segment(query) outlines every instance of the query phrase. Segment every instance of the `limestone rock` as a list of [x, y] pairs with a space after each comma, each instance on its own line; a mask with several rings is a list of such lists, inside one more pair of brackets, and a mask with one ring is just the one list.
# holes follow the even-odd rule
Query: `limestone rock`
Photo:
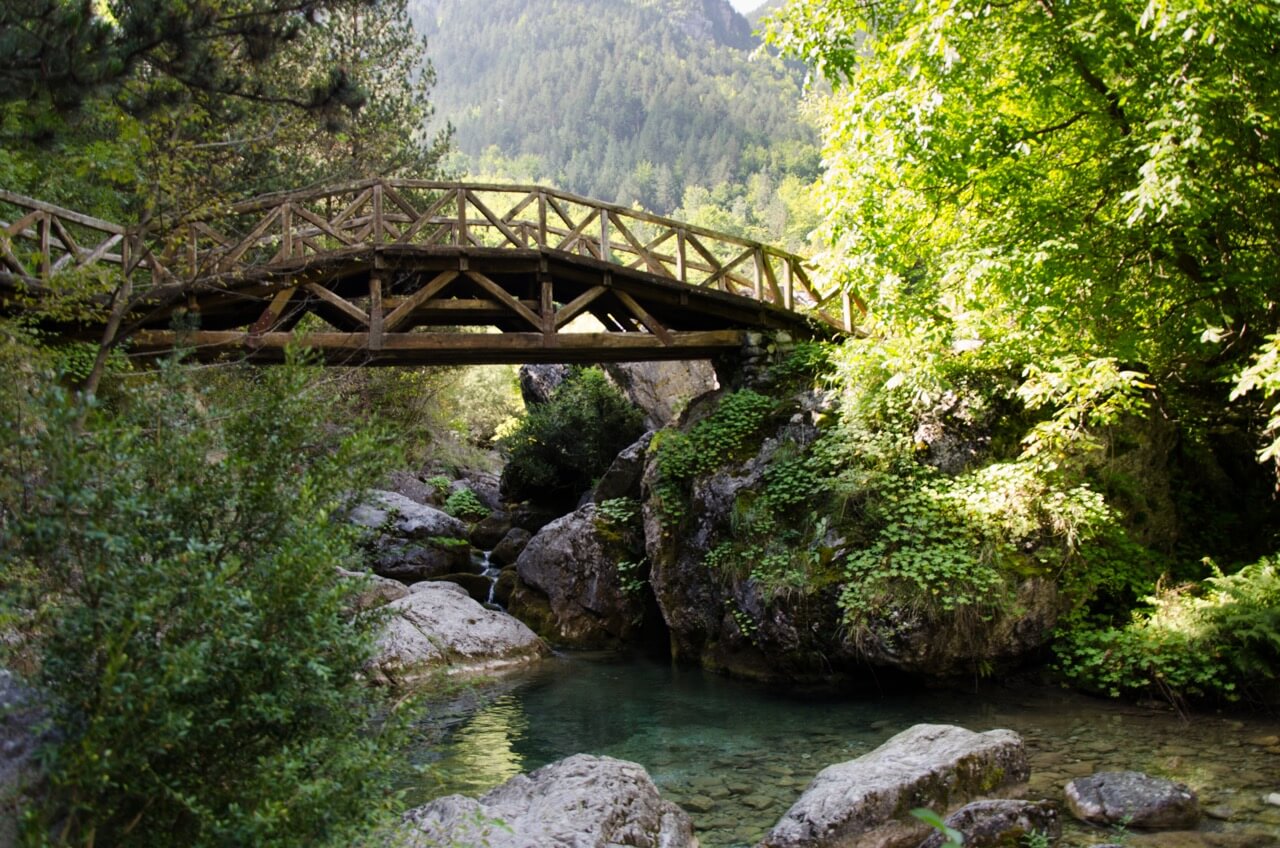
[[648, 446], [654, 435], [654, 431], [648, 431], [638, 440], [619, 453], [594, 488], [591, 498], [596, 503], [607, 500], [625, 497], [639, 498], [641, 485]]
[[379, 653], [369, 670], [372, 680], [382, 683], [409, 683], [438, 669], [454, 672], [493, 671], [528, 663], [548, 654], [546, 646], [528, 627], [506, 613], [487, 609], [468, 595], [465, 589], [451, 582], [425, 582], [410, 587], [410, 594], [387, 605], [392, 614], [379, 640]]
[[466, 540], [467, 530], [466, 525], [438, 509], [414, 502], [405, 496], [393, 492], [377, 491], [370, 494], [370, 499], [350, 512], [349, 520], [374, 532], [365, 543], [367, 565], [375, 574], [408, 583], [436, 578], [446, 574], [471, 570], [471, 549]]
[[576, 647], [610, 647], [627, 641], [637, 634], [644, 618], [644, 601], [629, 591], [618, 566], [620, 561], [639, 561], [642, 542], [637, 528], [617, 525], [598, 517], [596, 505], [589, 505], [546, 526], [531, 539], [515, 563], [520, 583], [510, 599], [509, 610], [523, 619], [536, 621], [542, 634], [553, 641]]
[[396, 844], [409, 848], [426, 848], [441, 845], [483, 845], [494, 848], [697, 848], [689, 817], [676, 805], [664, 801], [643, 766], [617, 759], [579, 754], [544, 767], [528, 775], [519, 775], [476, 800], [459, 794], [441, 798], [407, 813]]
[[341, 578], [358, 582], [358, 588], [351, 600], [350, 606], [353, 611], [362, 611], [379, 607], [408, 595], [409, 591], [404, 584], [396, 580], [368, 573], [351, 571], [338, 567], [337, 572]]
[[819, 773], [799, 799], [762, 841], [760, 848], [903, 848], [918, 845], [928, 834], [928, 828], [908, 814], [910, 809], [921, 806], [941, 811], [950, 810], [979, 797], [1006, 793], [1027, 779], [1030, 770], [1021, 738], [1012, 731], [998, 729], [979, 734], [956, 726], [919, 724], [897, 735], [872, 752], [854, 760], [830, 766]]
[[1102, 772], [1068, 782], [1065, 792], [1067, 804], [1073, 815], [1086, 822], [1104, 826], [1123, 822], [1126, 826], [1145, 829], [1192, 829], [1200, 819], [1200, 806], [1196, 794], [1186, 785], [1132, 771]]
[[532, 537], [531, 532], [520, 527], [513, 527], [492, 550], [490, 557], [491, 561], [503, 567], [513, 565]]
[[[968, 804], [945, 818], [945, 824], [963, 833], [965, 848], [1017, 848], [1026, 844], [1025, 837], [1035, 833], [1043, 834], [1052, 842], [1061, 837], [1061, 822], [1056, 808], [1051, 803], [1020, 800], [985, 800]], [[943, 834], [935, 832], [920, 844], [918, 848], [940, 848], [945, 842]]]
[[604, 370], [627, 398], [645, 413], [647, 427], [654, 429], [670, 426], [692, 399], [718, 388], [716, 374], [708, 360], [624, 363], [605, 364]]
[[384, 491], [373, 491], [366, 502], [353, 509], [349, 517], [352, 522], [364, 527], [393, 534], [400, 537], [414, 539], [423, 539], [434, 537], [467, 538], [467, 528], [464, 523], [438, 509], [418, 503], [401, 494]]
[[462, 587], [472, 599], [482, 604], [487, 602], [493, 583], [487, 576], [469, 573], [456, 573], [443, 575], [435, 580], [451, 583]]
[[399, 470], [389, 474], [384, 488], [392, 493], [401, 495], [418, 504], [425, 505], [430, 505], [434, 502], [436, 495], [435, 490], [429, 486], [418, 476], [410, 472]]

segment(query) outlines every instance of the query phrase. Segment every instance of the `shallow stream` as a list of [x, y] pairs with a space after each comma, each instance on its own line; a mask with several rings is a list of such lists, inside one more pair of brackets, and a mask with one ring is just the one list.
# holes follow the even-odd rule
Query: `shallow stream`
[[1280, 808], [1264, 803], [1264, 795], [1280, 791], [1280, 719], [1199, 715], [1186, 722], [1167, 710], [1118, 704], [1053, 689], [1009, 689], [988, 683], [981, 694], [946, 692], [886, 696], [869, 679], [866, 691], [840, 695], [786, 692], [643, 659], [590, 656], [557, 657], [495, 684], [474, 687], [434, 713], [421, 756], [427, 770], [411, 791], [413, 804], [454, 792], [477, 795], [513, 776], [575, 753], [594, 753], [644, 764], [663, 793], [691, 813], [703, 848], [753, 845], [789, 807], [820, 768], [867, 753], [900, 730], [921, 722], [957, 724], [977, 731], [1007, 727], [1022, 734], [1031, 755], [1032, 775], [1027, 797], [1062, 800], [1062, 787], [1072, 778], [1101, 770], [1134, 769], [1182, 781], [1195, 788], [1209, 814], [1200, 837], [1143, 836], [1086, 828], [1067, 821], [1062, 846], [1082, 846], [1125, 839], [1130, 846], [1280, 846]]

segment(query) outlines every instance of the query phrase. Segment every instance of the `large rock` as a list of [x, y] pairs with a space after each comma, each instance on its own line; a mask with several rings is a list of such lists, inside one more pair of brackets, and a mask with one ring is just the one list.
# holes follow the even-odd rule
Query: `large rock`
[[465, 589], [451, 582], [430, 582], [413, 585], [408, 596], [385, 605], [392, 613], [379, 640], [379, 653], [368, 672], [375, 682], [395, 684], [410, 683], [437, 670], [452, 672], [489, 672], [519, 666], [541, 658], [548, 653], [546, 645], [526, 626], [506, 613], [487, 609], [468, 595]]
[[7, 669], [0, 669], [0, 848], [13, 848], [17, 843], [17, 825], [21, 812], [32, 794], [39, 791], [42, 780], [35, 758], [38, 748], [51, 738], [42, 727], [47, 717], [34, 692], [23, 685]]
[[371, 529], [390, 533], [404, 538], [419, 539], [442, 537], [465, 539], [467, 535], [467, 527], [464, 523], [436, 508], [418, 503], [401, 494], [385, 491], [372, 491], [366, 501], [352, 510], [349, 517], [353, 523]]
[[[1057, 809], [1052, 803], [1021, 800], [985, 800], [968, 804], [944, 819], [945, 824], [963, 834], [965, 848], [1018, 848], [1027, 844], [1027, 838], [1039, 833], [1051, 843], [1061, 837], [1061, 822]], [[945, 842], [943, 834], [934, 831], [918, 848], [942, 848]]]
[[910, 815], [910, 809], [923, 806], [939, 811], [952, 810], [979, 797], [1009, 793], [1029, 777], [1029, 766], [1021, 738], [1013, 731], [999, 730], [977, 733], [955, 726], [921, 724], [899, 733], [871, 753], [824, 769], [761, 843], [761, 848], [914, 848], [928, 835], [928, 827]]
[[600, 479], [592, 492], [591, 499], [596, 502], [625, 497], [639, 499], [641, 492], [641, 486], [648, 447], [654, 435], [654, 431], [649, 431], [634, 443], [620, 452]]
[[527, 776], [521, 774], [476, 800], [459, 794], [441, 798], [407, 813], [396, 844], [409, 848], [434, 848], [441, 845], [480, 845], [496, 848], [697, 848], [689, 817], [678, 806], [663, 800], [643, 766], [617, 759], [579, 754], [544, 767]]
[[372, 574], [337, 568], [338, 575], [345, 580], [351, 581], [356, 588], [349, 602], [350, 608], [354, 611], [363, 611], [383, 606], [408, 595], [410, 590], [402, 583], [396, 580]]
[[518, 527], [513, 527], [492, 550], [490, 557], [491, 561], [502, 567], [513, 565], [532, 537], [531, 533], [526, 529]]
[[405, 496], [394, 492], [376, 491], [371, 493], [367, 501], [351, 511], [349, 521], [373, 531], [365, 543], [367, 565], [375, 574], [408, 584], [472, 569], [471, 548], [467, 540], [467, 526], [462, 522], [433, 507], [417, 503]]
[[644, 412], [648, 429], [657, 429], [671, 425], [689, 403], [695, 398], [718, 388], [716, 374], [710, 362], [705, 360], [677, 361], [605, 364], [604, 370], [627, 398]]
[[505, 512], [495, 512], [475, 523], [471, 529], [469, 537], [473, 545], [482, 550], [491, 550], [496, 547], [512, 528], [511, 515]]
[[525, 364], [520, 367], [518, 377], [521, 394], [526, 405], [535, 405], [546, 403], [557, 388], [567, 379], [571, 372], [570, 366], [561, 364]]
[[620, 571], [619, 562], [639, 563], [643, 556], [643, 542], [637, 525], [616, 523], [598, 513], [596, 505], [589, 505], [547, 525], [531, 539], [515, 563], [519, 581], [507, 607], [553, 642], [581, 648], [610, 647], [624, 643], [637, 636], [643, 623], [645, 608], [638, 581], [643, 575]]
[[1074, 780], [1067, 785], [1065, 793], [1068, 806], [1073, 815], [1086, 822], [1098, 825], [1123, 824], [1127, 827], [1147, 829], [1176, 829], [1193, 828], [1200, 819], [1201, 811], [1196, 794], [1186, 785], [1132, 771], [1102, 772]]

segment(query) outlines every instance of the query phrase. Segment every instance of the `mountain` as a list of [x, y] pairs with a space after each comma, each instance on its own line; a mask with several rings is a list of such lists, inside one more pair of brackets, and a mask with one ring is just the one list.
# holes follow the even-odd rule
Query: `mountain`
[[724, 0], [417, 0], [410, 4], [415, 25], [427, 38], [438, 80], [433, 94], [438, 116], [453, 123], [460, 158], [455, 167], [470, 173], [549, 183], [573, 192], [666, 213], [681, 205], [690, 187], [745, 186], [750, 177], [764, 175], [774, 184], [789, 176], [811, 181], [820, 166], [815, 133], [797, 117], [803, 74], [761, 51], [749, 22]]

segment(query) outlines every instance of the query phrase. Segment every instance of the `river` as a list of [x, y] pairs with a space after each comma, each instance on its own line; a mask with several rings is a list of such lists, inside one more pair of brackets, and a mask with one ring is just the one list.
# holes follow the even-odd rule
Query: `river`
[[[1028, 747], [1033, 773], [1026, 797], [1060, 800], [1066, 781], [1100, 770], [1135, 769], [1189, 783], [1210, 814], [1202, 828], [1210, 833], [1200, 845], [1280, 845], [1280, 807], [1266, 805], [1264, 795], [1280, 791], [1280, 719], [1198, 714], [1187, 722], [1169, 710], [1115, 703], [1057, 689], [984, 683], [979, 694], [949, 691], [882, 694], [870, 674], [863, 689], [836, 694], [778, 690], [647, 659], [561, 655], [529, 671], [468, 689], [433, 711], [419, 756], [424, 772], [409, 790], [412, 804], [453, 792], [478, 794], [514, 776], [577, 752], [614, 756], [644, 764], [665, 796], [689, 810], [704, 848], [732, 848], [754, 844], [793, 802], [820, 768], [864, 754], [901, 730], [920, 722], [957, 724], [977, 731], [1007, 727], [1021, 733]], [[1062, 846], [1081, 846], [1128, 839], [1131, 845], [1166, 845], [1158, 839], [1089, 828], [1067, 821]]]

